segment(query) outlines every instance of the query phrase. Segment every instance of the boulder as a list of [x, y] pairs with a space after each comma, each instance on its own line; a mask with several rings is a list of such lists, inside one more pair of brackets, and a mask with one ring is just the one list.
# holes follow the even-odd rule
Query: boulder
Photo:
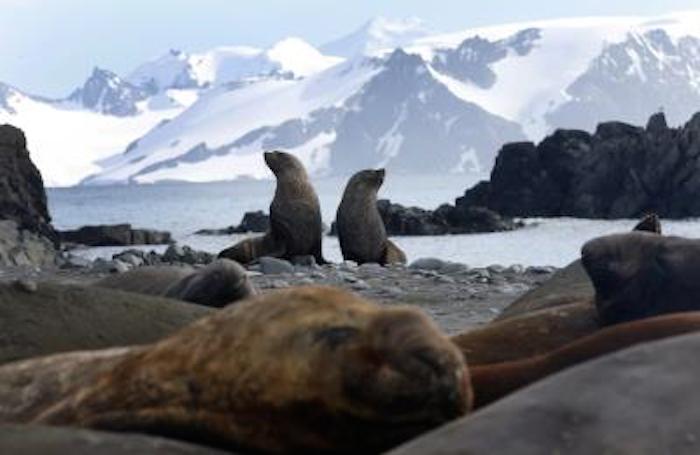
[[694, 171], [700, 167], [700, 113], [696, 114], [684, 127], [669, 128], [662, 113], [652, 116], [646, 128], [632, 126], [619, 122], [600, 123], [593, 134], [575, 130], [558, 130], [538, 144], [524, 142], [505, 144], [499, 152], [489, 182], [481, 182], [470, 189], [457, 202], [458, 207], [485, 207], [505, 216], [516, 217], [555, 217], [566, 216], [586, 218], [635, 218], [650, 212], [669, 218], [680, 218], [700, 216], [700, 176]]
[[59, 232], [61, 242], [79, 244], [89, 246], [117, 246], [167, 244], [173, 242], [170, 232], [145, 229], [134, 229], [130, 224], [126, 224], [106, 225], [94, 225], [84, 226], [76, 230], [68, 230]]
[[24, 134], [20, 129], [5, 124], [0, 126], [0, 220], [10, 220], [15, 222], [19, 228], [44, 237], [50, 240], [56, 246], [59, 237], [50, 223], [51, 218], [48, 212], [46, 195], [42, 177], [39, 171], [31, 161]]
[[229, 235], [237, 233], [263, 233], [268, 231], [270, 226], [270, 216], [260, 210], [252, 212], [246, 212], [238, 226], [231, 226], [219, 229], [204, 229], [196, 231], [195, 234], [200, 235]]
[[56, 260], [56, 253], [53, 242], [43, 235], [27, 230], [20, 229], [15, 221], [9, 220], [0, 220], [0, 265], [7, 266], [47, 266], [55, 264]]

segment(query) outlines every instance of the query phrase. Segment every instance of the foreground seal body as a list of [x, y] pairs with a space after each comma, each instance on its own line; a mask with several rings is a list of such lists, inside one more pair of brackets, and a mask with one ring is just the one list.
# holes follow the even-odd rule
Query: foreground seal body
[[159, 434], [227, 448], [275, 452], [297, 452], [314, 451], [361, 453], [379, 452], [465, 413], [471, 404], [468, 376], [461, 354], [425, 315], [410, 308], [382, 308], [343, 290], [309, 287], [272, 293], [229, 306], [154, 344], [146, 346], [64, 354], [14, 363], [0, 369], [0, 422], [36, 423]]
[[554, 350], [548, 353], [517, 361], [475, 366], [470, 366], [470, 376], [474, 394], [474, 407], [479, 408], [531, 383], [575, 365], [583, 363], [591, 359], [644, 342], [652, 341], [687, 333], [700, 331], [700, 312], [667, 315], [621, 324], [605, 328]]
[[602, 324], [611, 324], [643, 318], [665, 313], [700, 310], [700, 241], [677, 237], [670, 237], [640, 232], [614, 235], [597, 238], [585, 244], [582, 250], [582, 261], [595, 286], [595, 301]]
[[92, 349], [101, 349], [118, 346], [152, 343], [169, 335], [210, 313], [211, 308], [165, 298], [90, 286], [44, 283], [39, 283], [35, 291], [13, 284], [0, 284], [0, 363], [63, 352]]
[[378, 170], [363, 170], [352, 176], [346, 187], [336, 215], [336, 223], [339, 242], [344, 259], [354, 261], [359, 264], [366, 263], [378, 263], [383, 265], [391, 263], [406, 263], [406, 257], [402, 250], [388, 239], [385, 226], [377, 207], [377, 192], [383, 183], [385, 175], [384, 169]]
[[656, 454], [693, 455], [698, 453], [698, 429], [700, 425], [700, 396], [697, 392], [700, 364], [696, 361], [700, 348], [700, 334], [689, 334], [638, 346], [591, 361], [541, 381], [479, 411], [423, 436], [389, 453], [395, 455], [521, 454], [526, 455], [556, 454], [579, 455], [602, 454]]
[[326, 263], [322, 255], [323, 226], [319, 200], [303, 165], [295, 156], [282, 152], [264, 152], [264, 160], [276, 177], [277, 183], [275, 194], [270, 207], [270, 231], [263, 236], [245, 240], [219, 253], [219, 257], [232, 259], [245, 264], [253, 262], [259, 257], [266, 256], [282, 258], [290, 260], [297, 256], [313, 255], [318, 264]]
[[168, 266], [141, 267], [124, 273], [111, 275], [95, 283], [96, 286], [171, 298], [213, 307], [221, 307], [256, 294], [256, 290], [250, 281], [245, 270], [236, 262], [226, 259], [219, 259], [198, 270], [190, 267]]

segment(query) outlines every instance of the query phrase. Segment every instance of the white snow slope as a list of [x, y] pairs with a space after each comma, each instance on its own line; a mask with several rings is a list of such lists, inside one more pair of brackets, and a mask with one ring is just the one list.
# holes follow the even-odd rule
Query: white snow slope
[[[642, 102], [646, 97], [664, 107], [672, 123], [679, 123], [694, 106], [700, 107], [700, 10], [653, 17], [599, 17], [553, 20], [476, 28], [449, 34], [433, 34], [417, 19], [394, 21], [381, 18], [368, 22], [359, 30], [321, 47], [321, 52], [299, 38], [284, 39], [268, 49], [232, 46], [191, 54], [174, 51], [140, 66], [125, 79], [123, 93], [134, 94], [133, 86], [145, 93], [135, 115], [110, 116], [74, 105], [43, 100], [0, 87], [0, 122], [12, 123], [26, 130], [32, 155], [49, 185], [71, 185], [83, 180], [89, 184], [150, 183], [165, 180], [211, 181], [245, 176], [269, 178], [259, 153], [270, 144], [298, 153], [313, 174], [346, 173], [356, 170], [334, 168], [336, 148], [348, 153], [356, 139], [357, 151], [376, 146], [371, 152], [397, 163], [396, 157], [420, 149], [433, 153], [410, 129], [444, 118], [441, 132], [434, 132], [442, 146], [460, 151], [447, 158], [450, 172], [488, 171], [492, 163], [469, 137], [457, 133], [473, 128], [504, 140], [540, 139], [555, 127], [592, 128], [592, 122], [612, 119], [638, 123], [653, 112]], [[397, 46], [421, 58], [421, 62], [392, 57]], [[417, 100], [424, 104], [426, 118], [416, 118]], [[621, 92], [629, 93], [635, 104], [618, 99]], [[390, 157], [386, 157], [387, 137], [393, 139]], [[676, 106], [678, 100], [688, 100], [685, 106]], [[397, 78], [394, 85], [385, 77]]]

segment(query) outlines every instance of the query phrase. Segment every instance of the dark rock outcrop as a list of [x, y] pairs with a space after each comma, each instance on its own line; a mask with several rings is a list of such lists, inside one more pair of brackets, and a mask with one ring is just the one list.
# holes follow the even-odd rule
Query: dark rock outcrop
[[236, 233], [263, 233], [268, 231], [270, 224], [269, 216], [260, 210], [252, 212], [246, 212], [238, 226], [231, 226], [220, 229], [204, 229], [196, 231], [195, 234], [200, 235], [230, 235]]
[[19, 229], [29, 231], [47, 238], [56, 244], [58, 240], [58, 236], [50, 223], [51, 218], [48, 212], [46, 195], [41, 174], [31, 160], [27, 148], [25, 134], [18, 128], [6, 124], [0, 126], [0, 219], [13, 221], [17, 223]]
[[172, 238], [170, 232], [144, 229], [133, 229], [130, 224], [119, 224], [115, 225], [104, 225], [84, 226], [76, 230], [59, 231], [61, 243], [72, 243], [90, 246], [115, 246], [167, 244], [172, 242]]
[[567, 216], [587, 218], [634, 218], [650, 212], [669, 218], [700, 216], [700, 149], [700, 112], [681, 128], [669, 128], [662, 113], [652, 115], [645, 129], [618, 122], [601, 123], [594, 134], [575, 130], [558, 130], [537, 145], [527, 142], [505, 144], [499, 153], [489, 182], [481, 182], [467, 191], [456, 203], [464, 207], [484, 206], [505, 216]]
[[[419, 236], [492, 232], [507, 231], [522, 227], [523, 223], [508, 218], [504, 218], [491, 210], [481, 207], [453, 206], [449, 204], [443, 204], [435, 210], [429, 210], [416, 207], [408, 207], [385, 200], [378, 200], [377, 206], [386, 228], [387, 234], [391, 236]], [[334, 222], [331, 227], [330, 235], [336, 235]]]

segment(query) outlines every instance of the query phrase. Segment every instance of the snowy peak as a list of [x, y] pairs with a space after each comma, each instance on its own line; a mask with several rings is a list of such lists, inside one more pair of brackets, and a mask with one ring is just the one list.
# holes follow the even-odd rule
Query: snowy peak
[[591, 129], [598, 121], [617, 119], [632, 123], [642, 123], [650, 114], [663, 108], [671, 124], [679, 124], [700, 109], [700, 38], [689, 36], [673, 38], [664, 29], [655, 29], [644, 32], [630, 31], [623, 42], [607, 44], [599, 56], [593, 60], [587, 70], [565, 90], [572, 99], [547, 115], [552, 125], [564, 127], [575, 126]]
[[343, 59], [322, 55], [316, 48], [299, 38], [287, 38], [266, 49], [244, 46], [225, 46], [212, 49], [202, 53], [188, 54], [181, 51], [172, 51], [140, 66], [127, 78], [131, 83], [151, 93], [157, 93], [169, 89], [180, 89], [205, 88], [252, 79], [283, 76], [288, 77], [306, 77], [339, 63]]
[[408, 45], [418, 39], [426, 36], [430, 33], [425, 23], [418, 18], [398, 19], [391, 20], [383, 17], [379, 17], [365, 23], [359, 30], [324, 45], [320, 48], [324, 54], [348, 58], [359, 55], [375, 56], [383, 52]]
[[75, 91], [69, 96], [69, 100], [78, 103], [82, 106], [93, 111], [116, 116], [127, 116], [134, 115], [139, 111], [136, 103], [146, 98], [148, 94], [143, 90], [123, 80], [115, 74], [107, 70], [96, 68], [83, 86]]
[[466, 39], [455, 49], [444, 49], [435, 51], [432, 63], [434, 69], [463, 82], [470, 82], [479, 87], [489, 89], [496, 83], [497, 75], [492, 68], [493, 64], [508, 57], [509, 52], [521, 57], [528, 55], [541, 37], [541, 30], [534, 28], [530, 28], [521, 31], [505, 39], [494, 41], [490, 41], [477, 35]]
[[129, 75], [126, 79], [132, 84], [142, 88], [151, 93], [157, 93], [170, 88], [183, 89], [196, 88], [200, 85], [192, 71], [192, 67], [189, 61], [190, 56], [184, 52], [177, 50], [170, 50], [169, 52], [159, 57], [140, 66]]
[[291, 73], [295, 76], [300, 77], [306, 77], [326, 69], [342, 61], [341, 58], [325, 56], [314, 47], [300, 38], [292, 37], [283, 40], [277, 43], [265, 52], [265, 56], [269, 61], [278, 66], [277, 70], [283, 73]]

